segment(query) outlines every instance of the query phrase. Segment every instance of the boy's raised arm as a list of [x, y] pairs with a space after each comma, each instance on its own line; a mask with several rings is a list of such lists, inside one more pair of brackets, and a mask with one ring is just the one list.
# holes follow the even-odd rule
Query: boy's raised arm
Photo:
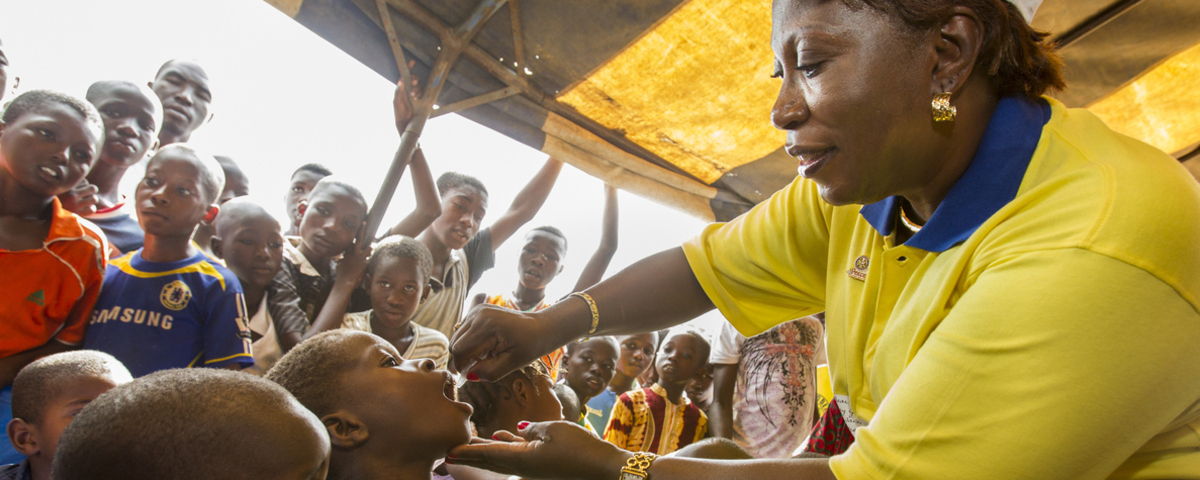
[[605, 205], [602, 220], [601, 240], [597, 249], [584, 268], [572, 292], [580, 292], [600, 282], [604, 275], [618, 247], [618, 211], [617, 188], [605, 184]]
[[543, 166], [518, 194], [514, 199], [508, 210], [489, 227], [493, 252], [523, 225], [532, 219], [544, 204], [555, 183], [564, 163], [553, 158], [549, 158]]
[[416, 201], [416, 205], [412, 212], [393, 227], [387, 231], [387, 235], [403, 235], [415, 238], [442, 214], [440, 200], [432, 174], [422, 150], [418, 148], [414, 153], [410, 165], [409, 171], [412, 179]]

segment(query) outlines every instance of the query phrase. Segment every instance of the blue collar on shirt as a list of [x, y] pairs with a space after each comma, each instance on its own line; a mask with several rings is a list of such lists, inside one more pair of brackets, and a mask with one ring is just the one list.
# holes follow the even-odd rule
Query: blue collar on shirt
[[[905, 243], [909, 246], [931, 252], [942, 252], [969, 238], [981, 224], [1015, 197], [1041, 136], [1043, 126], [1051, 118], [1051, 109], [1044, 100], [1032, 100], [1019, 96], [1001, 98], [989, 122], [972, 162], [961, 178], [954, 185], [926, 224]], [[900, 197], [893, 196], [861, 208], [860, 215], [883, 236], [892, 234], [900, 204]]]

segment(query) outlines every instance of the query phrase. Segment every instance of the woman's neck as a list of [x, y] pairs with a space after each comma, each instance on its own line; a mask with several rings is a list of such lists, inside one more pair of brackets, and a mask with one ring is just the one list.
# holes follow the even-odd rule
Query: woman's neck
[[633, 389], [633, 383], [636, 377], [630, 377], [619, 371], [614, 373], [614, 375], [608, 386], [609, 389], [615, 393], [620, 394], [627, 392]]
[[192, 247], [190, 235], [183, 237], [146, 235], [145, 238], [144, 248], [141, 255], [144, 260], [153, 262], [166, 263], [178, 261], [188, 258], [196, 254], [198, 252]]
[[525, 287], [523, 284], [519, 283], [513, 293], [515, 302], [519, 309], [525, 311], [533, 309], [541, 303], [545, 297], [545, 289], [533, 289]]
[[120, 203], [121, 199], [119, 190], [120, 182], [129, 167], [115, 166], [101, 159], [94, 166], [87, 176], [87, 181], [97, 187], [97, 208], [110, 208]]
[[959, 114], [952, 124], [940, 124], [948, 136], [947, 144], [927, 162], [924, 172], [917, 174], [911, 183], [915, 187], [899, 193], [911, 207], [909, 219], [919, 225], [924, 225], [934, 213], [949, 192], [971, 165], [999, 99], [993, 95], [987, 85], [969, 81], [964, 87], [960, 97]]

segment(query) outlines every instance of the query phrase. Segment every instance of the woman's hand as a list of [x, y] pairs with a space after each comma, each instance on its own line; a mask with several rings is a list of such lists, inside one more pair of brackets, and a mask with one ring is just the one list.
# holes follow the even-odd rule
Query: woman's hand
[[543, 319], [536, 313], [528, 313], [486, 304], [481, 304], [471, 309], [456, 327], [451, 342], [450, 351], [455, 369], [465, 374], [470, 381], [484, 380], [495, 381], [516, 370], [536, 360], [570, 341], [573, 337], [560, 331], [554, 323]]
[[618, 477], [621, 469], [631, 454], [593, 436], [590, 432], [575, 424], [563, 421], [527, 424], [515, 435], [505, 431], [498, 431], [491, 440], [476, 438], [469, 444], [457, 447], [450, 451], [449, 464], [464, 465], [530, 478], [579, 479], [599, 479], [610, 480]]

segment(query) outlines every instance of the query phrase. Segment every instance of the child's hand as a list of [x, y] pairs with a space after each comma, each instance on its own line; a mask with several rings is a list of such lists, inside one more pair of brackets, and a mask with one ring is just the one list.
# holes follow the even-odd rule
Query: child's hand
[[59, 195], [58, 197], [64, 209], [78, 215], [84, 216], [96, 213], [98, 200], [96, 196], [98, 192], [98, 187], [87, 182], [87, 179], [82, 179], [79, 183], [69, 191]]
[[505, 431], [498, 431], [491, 440], [475, 438], [469, 444], [456, 447], [449, 452], [448, 463], [486, 469], [500, 473], [519, 475], [530, 478], [580, 478], [579, 472], [590, 472], [601, 478], [616, 478], [630, 454], [596, 437], [578, 425], [564, 421], [527, 424], [515, 435]]
[[355, 242], [349, 246], [338, 263], [335, 274], [337, 281], [350, 283], [356, 285], [360, 282], [364, 275], [372, 252], [372, 248], [370, 242], [364, 238], [366, 225], [364, 221]]
[[[419, 87], [417, 79], [415, 77], [412, 81], [412, 92], [408, 92], [408, 90], [404, 84], [402, 79], [397, 82], [393, 102], [393, 108], [394, 116], [398, 133], [402, 135], [413, 116], [414, 112], [413, 104], [419, 97], [418, 93]], [[409, 61], [409, 66], [410, 70], [415, 64], [415, 61]]]

